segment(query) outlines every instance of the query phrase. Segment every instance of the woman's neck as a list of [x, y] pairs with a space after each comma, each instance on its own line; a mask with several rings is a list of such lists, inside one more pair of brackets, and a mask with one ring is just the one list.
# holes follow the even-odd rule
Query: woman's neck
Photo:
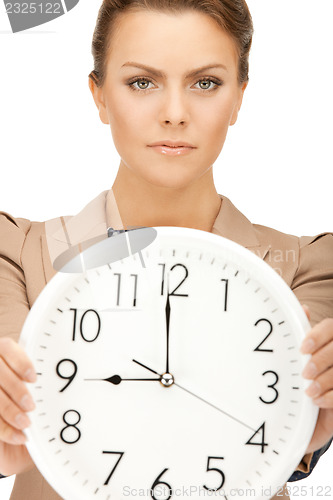
[[193, 228], [211, 232], [213, 225], [221, 206], [221, 200], [215, 188], [211, 169], [197, 181], [188, 186], [179, 188], [163, 187], [152, 185], [130, 173], [126, 166], [120, 167], [112, 189], [124, 227], [137, 226], [142, 227], [173, 226]]

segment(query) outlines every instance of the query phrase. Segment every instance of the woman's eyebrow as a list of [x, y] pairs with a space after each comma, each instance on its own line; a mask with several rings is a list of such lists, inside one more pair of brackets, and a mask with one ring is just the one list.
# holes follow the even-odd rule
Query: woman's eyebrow
[[[134, 62], [127, 62], [121, 66], [125, 67], [129, 66], [139, 68], [151, 73], [152, 74], [157, 77], [166, 77], [166, 74], [160, 70], [158, 70], [149, 66], [141, 64]], [[189, 77], [193, 77], [202, 72], [208, 69], [216, 68], [220, 68], [220, 67], [226, 70], [227, 72], [227, 69], [225, 65], [221, 64], [217, 64], [213, 63], [214, 64], [207, 65], [196, 69], [190, 72], [187, 76]]]

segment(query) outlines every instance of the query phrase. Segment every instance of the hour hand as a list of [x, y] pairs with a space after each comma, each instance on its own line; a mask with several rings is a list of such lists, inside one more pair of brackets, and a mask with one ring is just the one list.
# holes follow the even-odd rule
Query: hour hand
[[126, 381], [159, 381], [161, 380], [160, 376], [159, 378], [124, 378], [120, 377], [117, 373], [107, 378], [88, 379], [84, 379], [84, 380], [93, 381], [106, 381], [111, 383], [114, 385], [119, 385], [121, 382]]

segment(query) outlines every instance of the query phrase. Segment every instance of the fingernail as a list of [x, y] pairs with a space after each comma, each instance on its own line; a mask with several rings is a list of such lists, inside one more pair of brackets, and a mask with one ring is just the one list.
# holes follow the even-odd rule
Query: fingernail
[[33, 369], [29, 369], [25, 372], [24, 377], [25, 379], [30, 382], [35, 382], [37, 379], [35, 371]]
[[26, 442], [26, 438], [23, 434], [19, 433], [15, 433], [13, 436], [13, 441], [17, 444], [24, 444]]
[[312, 362], [309, 362], [306, 366], [302, 374], [303, 377], [306, 378], [313, 378], [317, 373], [317, 369], [316, 365]]
[[15, 420], [18, 426], [23, 429], [23, 428], [27, 427], [31, 424], [30, 420], [27, 415], [23, 414], [25, 413], [21, 413], [17, 415], [16, 414]]
[[324, 397], [319, 397], [321, 398], [315, 399], [312, 401], [317, 405], [322, 405], [326, 402], [325, 401]]
[[321, 385], [317, 382], [313, 382], [308, 388], [306, 391], [307, 394], [311, 397], [313, 397], [319, 394], [320, 394], [321, 390]]
[[30, 395], [26, 394], [22, 397], [20, 404], [20, 405], [23, 409], [27, 411], [32, 411], [34, 408], [35, 410], [35, 405]]
[[311, 338], [304, 340], [301, 346], [301, 352], [306, 353], [310, 353], [314, 350], [315, 344], [314, 340]]

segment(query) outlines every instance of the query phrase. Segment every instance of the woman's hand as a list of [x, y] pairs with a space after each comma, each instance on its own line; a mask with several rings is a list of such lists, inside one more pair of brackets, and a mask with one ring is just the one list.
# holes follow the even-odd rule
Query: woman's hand
[[26, 438], [21, 430], [30, 425], [30, 421], [25, 412], [35, 409], [35, 405], [23, 381], [29, 382], [33, 382], [37, 379], [32, 363], [21, 346], [9, 337], [4, 337], [0, 339], [0, 473], [5, 476], [20, 473], [28, 470], [32, 468], [34, 464], [25, 445]]
[[[327, 318], [316, 324], [307, 335], [302, 344], [301, 348], [301, 352], [305, 354], [312, 354], [311, 358], [304, 369], [302, 374], [304, 378], [313, 380], [306, 392], [320, 408], [317, 423], [312, 438], [306, 451], [306, 454], [317, 450], [324, 446], [333, 436], [333, 318]], [[302, 305], [309, 319], [310, 319], [309, 307]]]

